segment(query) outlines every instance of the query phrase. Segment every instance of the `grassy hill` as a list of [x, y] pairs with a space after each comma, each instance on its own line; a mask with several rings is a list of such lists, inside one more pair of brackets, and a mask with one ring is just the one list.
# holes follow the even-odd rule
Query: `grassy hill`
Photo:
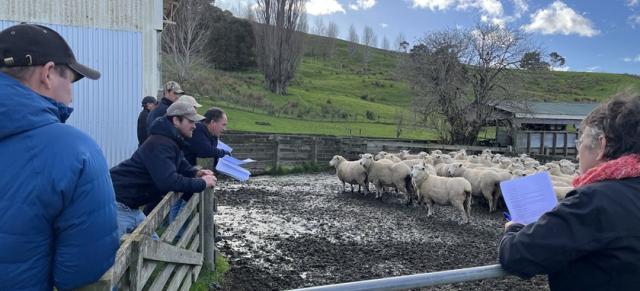
[[[230, 130], [284, 133], [297, 133], [386, 137], [396, 137], [399, 117], [404, 119], [400, 138], [425, 139], [435, 139], [435, 133], [412, 127], [410, 123], [414, 116], [410, 109], [413, 94], [407, 83], [396, 78], [397, 53], [378, 49], [371, 49], [371, 58], [365, 71], [362, 59], [362, 46], [353, 55], [349, 51], [349, 42], [337, 40], [333, 58], [316, 57], [306, 53], [287, 96], [275, 95], [264, 89], [262, 75], [256, 70], [244, 72], [225, 72], [209, 68], [200, 68], [193, 79], [186, 81], [183, 87], [194, 94], [205, 107], [220, 106], [228, 112]], [[628, 89], [640, 91], [640, 76], [617, 74], [566, 72], [551, 72], [544, 74], [518, 72], [514, 85], [519, 95], [531, 100], [582, 102], [602, 100], [622, 90]], [[317, 36], [308, 36], [308, 40], [317, 40]]]

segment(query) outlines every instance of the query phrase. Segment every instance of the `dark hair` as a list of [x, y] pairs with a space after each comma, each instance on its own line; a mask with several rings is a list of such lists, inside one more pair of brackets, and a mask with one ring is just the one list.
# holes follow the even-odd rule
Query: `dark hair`
[[173, 118], [175, 117], [178, 118], [179, 122], [182, 122], [184, 118], [185, 117], [177, 115], [175, 116], [166, 116], [169, 121], [170, 122], [172, 123], [173, 122]]
[[212, 121], [216, 122], [220, 120], [225, 113], [223, 110], [217, 107], [211, 107], [211, 108], [207, 110], [205, 114], [204, 113], [205, 118], [202, 123], [208, 124]]
[[604, 158], [611, 160], [627, 154], [640, 154], [640, 95], [635, 94], [633, 95], [620, 95], [611, 100], [596, 107], [581, 123], [583, 129], [589, 127], [602, 132], [606, 140], [606, 146], [604, 150]]

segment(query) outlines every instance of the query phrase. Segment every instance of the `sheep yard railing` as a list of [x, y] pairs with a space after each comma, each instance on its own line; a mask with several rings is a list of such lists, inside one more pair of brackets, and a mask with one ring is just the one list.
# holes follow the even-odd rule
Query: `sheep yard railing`
[[329, 285], [311, 287], [300, 289], [295, 289], [295, 291], [361, 291], [404, 290], [408, 289], [430, 287], [442, 285], [487, 279], [492, 279], [507, 276], [508, 274], [499, 264], [491, 265], [460, 269], [410, 275], [360, 281]]
[[[80, 290], [98, 290], [102, 291], [121, 290], [188, 290], [198, 276], [205, 264], [212, 271], [215, 266], [214, 224], [213, 216], [214, 212], [213, 189], [208, 189], [201, 193], [194, 194], [170, 225], [163, 229], [162, 225], [169, 213], [172, 205], [181, 197], [182, 193], [168, 193], [136, 229], [122, 240], [113, 265], [102, 277], [99, 281], [84, 287]], [[156, 240], [151, 238], [156, 232], [160, 238]], [[183, 233], [178, 236], [182, 227]]]

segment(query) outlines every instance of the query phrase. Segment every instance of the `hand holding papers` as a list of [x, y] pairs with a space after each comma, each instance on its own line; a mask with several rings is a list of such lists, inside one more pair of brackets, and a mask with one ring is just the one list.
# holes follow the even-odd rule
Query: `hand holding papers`
[[[229, 155], [227, 155], [220, 159], [219, 160], [216, 169], [219, 172], [243, 182], [248, 180], [250, 176], [250, 172], [244, 168], [240, 167], [240, 165], [255, 161], [251, 159], [240, 160]], [[223, 149], [231, 153], [233, 149], [220, 141], [218, 141], [218, 148]]]
[[511, 220], [518, 223], [527, 224], [537, 221], [540, 216], [552, 209], [556, 206], [558, 202], [554, 192], [549, 173], [543, 172], [537, 174], [508, 181], [504, 181], [500, 183], [502, 194], [511, 216]]

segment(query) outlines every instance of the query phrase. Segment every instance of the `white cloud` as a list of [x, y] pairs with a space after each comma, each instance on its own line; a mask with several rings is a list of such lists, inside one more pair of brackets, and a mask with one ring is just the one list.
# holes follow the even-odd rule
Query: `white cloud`
[[632, 7], [637, 5], [640, 4], [640, 0], [627, 0], [627, 6], [628, 6]]
[[636, 28], [636, 26], [640, 26], [640, 14], [635, 14], [637, 15], [633, 15], [628, 18], [628, 22], [630, 23], [633, 28]]
[[386, 23], [380, 23], [380, 26], [383, 28], [387, 28], [389, 25]]
[[626, 57], [622, 60], [625, 62], [640, 62], [640, 54], [636, 55], [638, 56], [632, 57]]
[[345, 13], [345, 11], [341, 4], [336, 1], [338, 0], [308, 0], [306, 3], [306, 11], [311, 15], [317, 16], [320, 15], [326, 15], [335, 13], [340, 12]]
[[526, 32], [540, 32], [545, 35], [552, 34], [562, 34], [564, 35], [577, 34], [581, 36], [591, 37], [599, 34], [601, 32], [596, 29], [591, 21], [583, 16], [578, 14], [564, 3], [560, 1], [556, 1], [548, 7], [537, 11], [531, 15], [532, 21], [530, 24], [522, 26]]
[[484, 22], [490, 22], [498, 25], [503, 26], [507, 23], [514, 21], [520, 18], [524, 12], [528, 10], [527, 0], [512, 0], [514, 5], [514, 14], [510, 16], [505, 15], [504, 9], [501, 0], [411, 0], [412, 4], [412, 8], [419, 8], [428, 9], [433, 11], [440, 10], [446, 10], [452, 7], [458, 10], [476, 10], [480, 12], [480, 19]]
[[560, 71], [565, 72], [570, 70], [570, 67], [569, 66], [555, 67], [552, 66], [551, 69], [553, 71]]
[[595, 66], [587, 68], [587, 71], [585, 72], [595, 72], [599, 70], [601, 68], [598, 66]]
[[429, 9], [433, 11], [438, 10], [445, 10], [454, 5], [457, 1], [458, 0], [412, 0], [413, 4], [412, 7], [414, 8], [418, 8]]
[[528, 12], [528, 5], [526, 1], [527, 0], [513, 0], [515, 9], [515, 13], [514, 16], [518, 18], [520, 18], [527, 10]]
[[359, 9], [366, 10], [371, 8], [374, 6], [375, 6], [377, 0], [356, 0], [356, 2], [349, 5], [349, 8], [353, 10], [361, 10]]

